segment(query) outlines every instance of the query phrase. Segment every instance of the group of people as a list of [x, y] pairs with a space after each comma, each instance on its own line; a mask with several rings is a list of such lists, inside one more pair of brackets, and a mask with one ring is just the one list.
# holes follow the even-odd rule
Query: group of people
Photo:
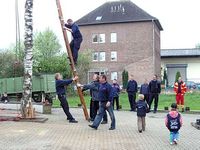
[[[161, 91], [161, 84], [159, 80], [157, 79], [157, 75], [154, 75], [152, 80], [148, 83], [146, 79], [145, 80], [144, 84], [142, 84], [140, 90], [140, 94], [142, 94], [144, 95], [144, 99], [147, 103], [149, 105], [148, 112], [151, 111], [151, 106], [154, 99], [154, 108], [153, 112], [156, 113], [157, 111], [158, 105], [159, 95]], [[132, 74], [130, 77], [129, 83], [128, 81], [126, 92], [127, 90], [130, 106], [130, 111], [136, 111], [136, 94], [138, 91], [138, 85], [136, 81], [135, 82], [134, 77]]]
[[[93, 123], [88, 126], [94, 129], [98, 129], [100, 123], [105, 124], [108, 122], [106, 110], [110, 117], [111, 121], [111, 125], [109, 130], [114, 130], [116, 127], [115, 116], [113, 111], [115, 102], [116, 102], [116, 110], [119, 110], [119, 98], [120, 88], [115, 78], [112, 85], [108, 83], [106, 75], [93, 74], [93, 81], [89, 84], [83, 85], [82, 92], [90, 89], [90, 94], [91, 98], [90, 103], [90, 119]], [[137, 115], [138, 129], [139, 132], [145, 131], [146, 122], [145, 121], [146, 113], [151, 112], [151, 106], [154, 99], [154, 107], [153, 112], [156, 113], [158, 107], [159, 95], [161, 91], [161, 84], [156, 75], [154, 75], [152, 80], [149, 83], [145, 78], [144, 84], [142, 84], [139, 92], [138, 99], [139, 99], [136, 103], [136, 94], [138, 91], [138, 85], [134, 78], [132, 74], [126, 88], [130, 105], [130, 111], [137, 111]], [[183, 108], [184, 106], [184, 94], [186, 91], [185, 83], [180, 79], [175, 83], [174, 88], [175, 93], [176, 91], [176, 103], [171, 104], [171, 111], [167, 115], [165, 120], [166, 126], [170, 132], [170, 144], [177, 144], [178, 136], [179, 135], [178, 131], [182, 125], [182, 119], [180, 115], [177, 110], [177, 105]], [[60, 73], [56, 73], [55, 77], [56, 83], [56, 91], [62, 107], [70, 123], [76, 123], [78, 122], [72, 115], [69, 110], [69, 106], [66, 97], [66, 93], [65, 86], [70, 84], [79, 78], [76, 75], [73, 79], [63, 80]], [[74, 23], [72, 19], [68, 19], [66, 24], [64, 25], [64, 29], [68, 30], [72, 35], [73, 38], [70, 44], [71, 49], [74, 63], [77, 64], [78, 54], [82, 40], [83, 40], [82, 35], [77, 24]]]
[[[90, 116], [92, 123], [88, 126], [97, 130], [100, 124], [107, 123], [107, 115], [106, 110], [109, 115], [111, 120], [111, 124], [109, 130], [114, 130], [116, 127], [115, 114], [114, 116], [113, 105], [114, 105], [113, 100], [119, 99], [119, 94], [120, 88], [115, 79], [112, 85], [108, 83], [106, 75], [102, 75], [94, 74], [93, 77], [93, 81], [89, 84], [83, 85], [82, 91], [90, 90], [91, 101], [90, 102]], [[159, 88], [160, 84], [156, 79], [156, 76], [154, 76], [152, 81], [148, 84], [145, 80], [145, 84], [141, 87], [137, 102], [133, 103], [130, 102], [130, 104], [134, 104], [134, 110], [137, 110], [137, 121], [139, 134], [143, 132], [141, 131], [145, 131], [146, 122], [145, 120], [146, 114], [149, 110], [148, 102], [150, 102], [146, 99], [147, 95], [141, 93], [147, 91], [142, 87], [146, 87], [152, 92], [156, 92], [149, 96], [157, 97], [157, 95], [154, 95], [160, 93], [159, 89], [154, 90], [154, 87]], [[69, 111], [69, 107], [68, 103], [66, 99], [66, 93], [65, 86], [70, 84], [79, 78], [76, 75], [73, 79], [63, 80], [60, 73], [55, 73], [56, 87], [56, 91], [62, 107], [70, 123], [76, 123], [78, 122], [72, 115]], [[182, 118], [180, 114], [177, 110], [177, 104], [173, 103], [171, 106], [171, 111], [167, 115], [165, 121], [166, 126], [170, 132], [170, 144], [177, 144], [178, 137], [180, 133], [178, 132], [182, 125]], [[127, 91], [129, 95], [129, 98], [134, 98], [137, 96], [129, 93], [134, 89], [136, 92], [137, 83], [132, 77], [128, 84], [129, 88], [127, 86]], [[136, 84], [131, 86], [131, 82], [132, 83]], [[154, 84], [157, 83], [157, 85]], [[116, 108], [119, 109], [119, 107]]]

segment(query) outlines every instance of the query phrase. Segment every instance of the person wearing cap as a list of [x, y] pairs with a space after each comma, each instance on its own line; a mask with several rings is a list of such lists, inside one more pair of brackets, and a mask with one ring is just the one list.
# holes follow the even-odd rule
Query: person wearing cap
[[70, 46], [72, 53], [73, 59], [75, 64], [77, 64], [78, 54], [78, 52], [80, 48], [82, 41], [83, 40], [82, 35], [77, 24], [73, 22], [73, 20], [72, 19], [68, 19], [67, 22], [68, 23], [65, 23], [64, 29], [69, 30], [67, 31], [71, 32], [73, 38], [71, 42], [70, 41]]

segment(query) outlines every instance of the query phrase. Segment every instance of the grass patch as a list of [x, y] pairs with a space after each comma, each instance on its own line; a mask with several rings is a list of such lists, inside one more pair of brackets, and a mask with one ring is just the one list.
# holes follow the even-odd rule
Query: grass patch
[[[200, 110], [200, 93], [194, 92], [196, 93], [189, 93], [185, 94], [185, 107], [190, 107], [190, 110]], [[176, 102], [175, 98], [175, 94], [160, 94], [158, 108], [163, 110], [165, 106], [166, 107], [170, 107], [171, 105], [171, 103]], [[120, 96], [120, 105], [122, 105], [122, 109], [125, 110], [129, 110], [130, 108], [129, 102], [128, 101], [128, 97], [127, 93], [121, 93]], [[78, 96], [71, 96], [69, 97], [68, 98], [69, 106], [72, 107], [78, 107], [78, 104], [80, 104], [80, 100]], [[87, 107], [89, 108], [90, 100], [90, 96], [84, 96], [84, 98], [86, 102]], [[56, 108], [60, 107], [60, 103], [59, 100], [54, 100], [53, 107]], [[152, 106], [154, 105], [153, 103]]]

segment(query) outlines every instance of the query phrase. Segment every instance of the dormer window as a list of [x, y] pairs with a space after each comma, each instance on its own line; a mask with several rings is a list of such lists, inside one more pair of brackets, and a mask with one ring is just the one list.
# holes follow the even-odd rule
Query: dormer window
[[102, 16], [97, 16], [96, 19], [96, 21], [100, 21], [102, 18]]

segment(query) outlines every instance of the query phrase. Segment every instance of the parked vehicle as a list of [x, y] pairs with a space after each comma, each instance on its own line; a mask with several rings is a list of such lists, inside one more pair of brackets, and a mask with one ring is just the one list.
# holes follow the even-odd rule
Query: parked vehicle
[[[35, 102], [41, 102], [44, 97], [46, 97], [46, 94], [53, 94], [56, 92], [55, 87], [55, 82], [54, 75], [49, 75], [45, 74], [47, 75], [33, 76], [32, 79], [32, 97]], [[1, 95], [6, 92], [8, 95], [8, 97], [13, 97], [19, 99], [21, 99], [23, 90], [23, 77], [17, 77], [15, 78], [6, 78], [0, 79], [0, 93]]]
[[196, 89], [197, 87], [196, 83], [193, 81], [186, 81], [187, 90], [188, 89]]

